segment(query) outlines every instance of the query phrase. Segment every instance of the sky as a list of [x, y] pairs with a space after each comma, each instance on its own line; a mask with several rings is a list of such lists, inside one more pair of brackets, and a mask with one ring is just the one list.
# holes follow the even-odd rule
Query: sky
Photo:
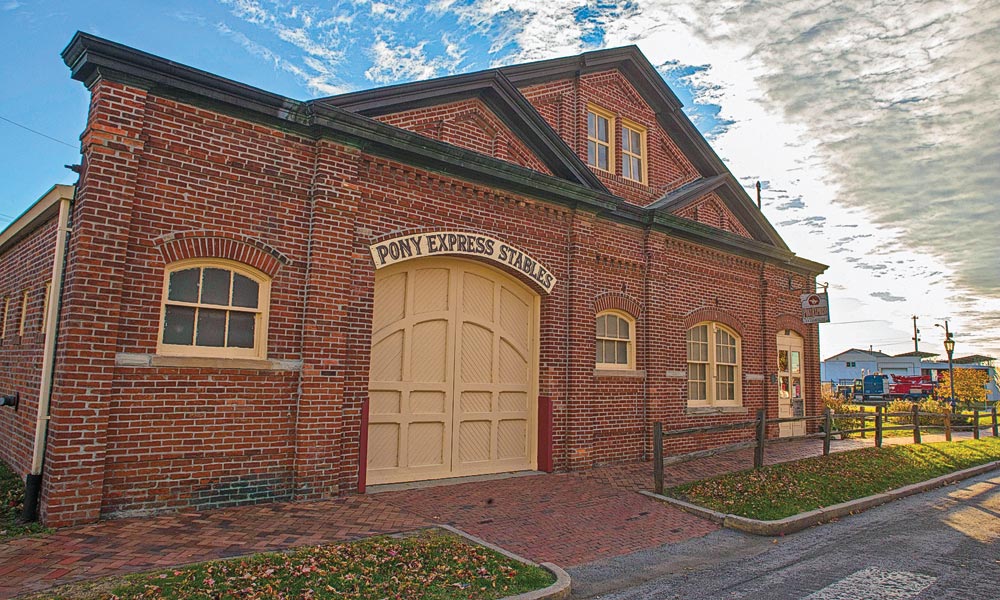
[[279, 94], [303, 100], [363, 89], [636, 43], [683, 102], [685, 111], [753, 197], [755, 181], [762, 181], [764, 212], [796, 254], [831, 266], [818, 280], [830, 287], [831, 323], [819, 326], [823, 359], [855, 346], [896, 354], [914, 350], [912, 316], [918, 316], [920, 350], [943, 353], [943, 322], [947, 319], [956, 340], [956, 357], [979, 353], [1000, 358], [1000, 235], [992, 229], [1000, 224], [1000, 2], [955, 0], [830, 1], [826, 0], [548, 0], [312, 1], [260, 0], [63, 1], [0, 0], [0, 226], [4, 227], [55, 183], [75, 183], [76, 175], [64, 166], [80, 163], [79, 140], [86, 118], [88, 95], [58, 57], [77, 29]]

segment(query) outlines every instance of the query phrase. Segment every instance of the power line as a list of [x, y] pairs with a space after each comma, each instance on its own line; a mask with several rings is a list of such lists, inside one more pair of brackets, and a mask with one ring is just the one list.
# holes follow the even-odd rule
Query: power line
[[69, 147], [75, 149], [79, 149], [74, 145], [50, 136], [14, 121], [0, 115], [0, 119], [13, 125], [45, 138], [55, 142]]

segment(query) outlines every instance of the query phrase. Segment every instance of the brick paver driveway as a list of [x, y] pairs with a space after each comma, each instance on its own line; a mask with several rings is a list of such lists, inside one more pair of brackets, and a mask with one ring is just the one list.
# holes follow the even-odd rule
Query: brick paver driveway
[[[60, 530], [46, 537], [13, 539], [0, 545], [0, 599], [69, 582], [270, 550], [354, 539], [373, 535], [412, 530], [435, 523], [447, 523], [528, 558], [571, 566], [704, 535], [717, 529], [715, 525], [634, 492], [652, 487], [651, 466], [649, 462], [598, 468], [583, 472], [526, 476], [339, 498], [318, 502], [273, 504], [110, 521]], [[668, 485], [750, 467], [753, 454], [744, 451], [667, 467], [664, 478]], [[817, 440], [774, 445], [768, 449], [767, 462], [782, 462], [820, 453], [823, 445]], [[865, 442], [838, 442], [835, 449], [849, 449]]]

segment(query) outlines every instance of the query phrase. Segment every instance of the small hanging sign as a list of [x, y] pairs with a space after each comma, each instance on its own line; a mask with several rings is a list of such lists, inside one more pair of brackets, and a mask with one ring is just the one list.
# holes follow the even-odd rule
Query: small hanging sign
[[829, 314], [829, 309], [828, 294], [825, 292], [802, 294], [800, 298], [803, 311], [803, 323], [807, 324], [816, 323], [826, 323], [830, 321]]

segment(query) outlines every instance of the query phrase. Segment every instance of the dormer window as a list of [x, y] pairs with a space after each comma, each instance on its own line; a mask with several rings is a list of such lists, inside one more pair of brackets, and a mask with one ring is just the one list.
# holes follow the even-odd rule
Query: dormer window
[[622, 151], [621, 155], [622, 167], [622, 176], [627, 179], [641, 183], [645, 183], [645, 149], [646, 129], [631, 122], [622, 120]]
[[612, 135], [614, 128], [614, 118], [612, 114], [596, 107], [590, 106], [587, 113], [587, 164], [603, 171], [611, 171], [613, 154]]

